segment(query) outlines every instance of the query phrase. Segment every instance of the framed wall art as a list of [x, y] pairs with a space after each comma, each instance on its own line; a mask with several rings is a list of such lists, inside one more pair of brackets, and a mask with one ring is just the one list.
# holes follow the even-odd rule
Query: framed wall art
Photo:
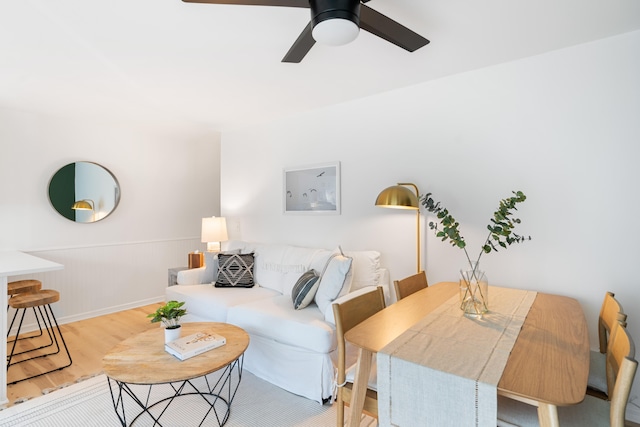
[[284, 185], [283, 194], [283, 209], [285, 214], [340, 214], [341, 210], [340, 201], [340, 162], [331, 162], [321, 164], [291, 168], [285, 168], [283, 172]]

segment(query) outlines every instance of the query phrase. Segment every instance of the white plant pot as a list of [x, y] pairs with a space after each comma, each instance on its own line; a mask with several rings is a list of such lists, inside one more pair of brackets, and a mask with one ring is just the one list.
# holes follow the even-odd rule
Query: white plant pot
[[181, 332], [181, 327], [179, 326], [176, 328], [165, 328], [165, 343], [168, 343], [176, 340], [180, 338]]

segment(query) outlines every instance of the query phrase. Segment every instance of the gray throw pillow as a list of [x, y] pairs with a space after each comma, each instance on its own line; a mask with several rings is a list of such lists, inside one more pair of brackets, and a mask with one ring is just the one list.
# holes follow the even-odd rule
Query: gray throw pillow
[[307, 307], [313, 300], [319, 285], [319, 277], [314, 270], [309, 270], [302, 275], [297, 281], [292, 290], [292, 301], [295, 309], [298, 310]]

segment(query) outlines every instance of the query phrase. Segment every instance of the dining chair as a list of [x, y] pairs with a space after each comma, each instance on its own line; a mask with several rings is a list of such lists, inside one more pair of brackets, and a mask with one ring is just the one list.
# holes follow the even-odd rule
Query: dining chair
[[[607, 401], [587, 394], [584, 401], [577, 405], [558, 407], [559, 424], [564, 427], [570, 426], [583, 427], [600, 427], [604, 426], [619, 427], [625, 427], [625, 412], [631, 388], [637, 368], [638, 363], [635, 359], [635, 349], [633, 341], [626, 328], [619, 323], [614, 323], [613, 329], [609, 338], [610, 342], [606, 356], [606, 366], [610, 379], [609, 390], [613, 390], [610, 396], [611, 400]], [[538, 425], [537, 407], [498, 395], [498, 427], [511, 426], [529, 427]]]
[[428, 285], [425, 271], [421, 271], [418, 273], [400, 280], [394, 280], [394, 287], [396, 295], [397, 300], [400, 300], [420, 290], [428, 287]]
[[[344, 426], [344, 405], [350, 405], [352, 394], [355, 365], [346, 370], [346, 344], [344, 336], [350, 329], [386, 307], [382, 287], [377, 287], [375, 291], [368, 292], [341, 303], [334, 303], [333, 307], [337, 336], [338, 348], [337, 401], [337, 426]], [[377, 419], [378, 407], [374, 365], [372, 371], [366, 394], [363, 412]], [[350, 416], [357, 416], [360, 414], [353, 414]]]
[[606, 357], [608, 345], [608, 341], [613, 325], [619, 322], [625, 327], [627, 315], [623, 312], [621, 304], [615, 298], [613, 292], [606, 292], [604, 300], [600, 312], [598, 320], [599, 351], [590, 351], [590, 366], [588, 382], [587, 394], [607, 400], [609, 400], [607, 384], [606, 363]]

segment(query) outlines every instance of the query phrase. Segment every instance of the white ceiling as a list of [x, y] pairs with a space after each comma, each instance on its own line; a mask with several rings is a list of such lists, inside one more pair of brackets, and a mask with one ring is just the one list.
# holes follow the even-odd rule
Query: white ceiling
[[356, 42], [338, 48], [316, 44], [300, 65], [279, 62], [309, 20], [309, 9], [184, 3], [180, 0], [3, 0], [0, 5], [0, 107], [47, 111], [77, 117], [94, 116], [119, 119], [196, 121], [221, 131], [375, 94], [454, 74], [640, 29], [640, 0], [372, 0], [367, 5], [428, 38], [432, 43], [411, 54], [362, 30]]

